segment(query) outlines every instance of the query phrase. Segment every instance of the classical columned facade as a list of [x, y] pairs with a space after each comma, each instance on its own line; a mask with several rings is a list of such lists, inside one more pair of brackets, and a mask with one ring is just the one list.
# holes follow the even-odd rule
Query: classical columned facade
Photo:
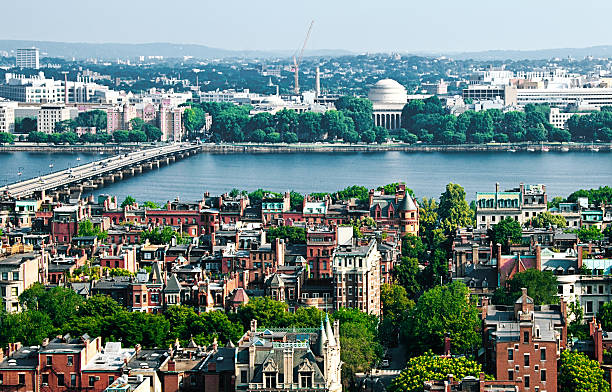
[[391, 130], [401, 128], [401, 113], [408, 100], [407, 92], [405, 88], [395, 80], [389, 79], [383, 79], [374, 84], [369, 90], [368, 97], [372, 102], [373, 108], [373, 121], [375, 126], [379, 126]]
[[401, 128], [401, 111], [393, 110], [389, 111], [383, 110], [374, 110], [373, 115], [374, 125], [382, 127], [390, 130], [397, 129]]

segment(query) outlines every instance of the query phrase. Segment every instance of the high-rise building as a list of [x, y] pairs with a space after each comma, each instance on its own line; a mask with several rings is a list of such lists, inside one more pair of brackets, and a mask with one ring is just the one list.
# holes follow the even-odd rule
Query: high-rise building
[[15, 109], [18, 105], [17, 102], [1, 101], [0, 104], [0, 132], [6, 132], [13, 133], [15, 124], [15, 114], [14, 116]]
[[358, 309], [369, 314], [380, 315], [380, 269], [381, 255], [377, 247], [377, 242], [373, 239], [366, 245], [361, 245], [354, 238], [351, 244], [341, 245], [334, 251], [333, 260], [333, 280], [336, 293], [336, 309], [343, 307]]
[[20, 68], [39, 69], [39, 50], [36, 48], [23, 48], [17, 49], [16, 60], [16, 67]]
[[37, 124], [39, 132], [52, 133], [55, 131], [55, 126], [58, 122], [70, 119], [70, 110], [63, 105], [57, 104], [48, 104], [46, 105], [42, 105], [39, 111]]

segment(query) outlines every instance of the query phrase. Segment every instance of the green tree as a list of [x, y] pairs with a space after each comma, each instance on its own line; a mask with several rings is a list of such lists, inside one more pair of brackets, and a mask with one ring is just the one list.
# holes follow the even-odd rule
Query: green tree
[[69, 120], [64, 120], [56, 122], [54, 128], [55, 132], [62, 133], [62, 132], [66, 132], [74, 130], [76, 128], [76, 124], [74, 120], [68, 119]]
[[78, 307], [82, 305], [83, 301], [82, 297], [73, 290], [68, 288], [60, 287], [54, 287], [48, 290], [40, 283], [36, 283], [24, 291], [19, 297], [19, 301], [24, 308], [30, 310], [39, 310], [48, 314], [54, 327], [61, 328], [69, 321], [76, 316]]
[[556, 276], [550, 271], [541, 271], [532, 268], [516, 274], [506, 282], [506, 287], [498, 289], [495, 293], [492, 301], [497, 304], [513, 305], [516, 300], [522, 295], [522, 288], [527, 288], [527, 293], [534, 301], [535, 305], [551, 304], [555, 304], [559, 302], [559, 298], [557, 295], [558, 282]]
[[144, 124], [142, 130], [145, 133], [147, 141], [157, 141], [161, 140], [162, 134], [161, 130], [157, 127], [153, 125], [149, 124]]
[[404, 256], [419, 259], [425, 259], [425, 254], [427, 249], [421, 238], [410, 234], [406, 234], [402, 239], [402, 248], [401, 246], [402, 256]]
[[118, 130], [113, 132], [113, 138], [116, 143], [127, 143], [129, 140], [129, 135], [128, 131], [122, 130]]
[[567, 222], [565, 218], [561, 215], [556, 215], [547, 211], [542, 213], [531, 219], [531, 225], [534, 227], [543, 227], [556, 226], [560, 228], [567, 227]]
[[348, 129], [347, 123], [343, 112], [335, 110], [327, 110], [323, 115], [321, 119], [321, 126], [323, 133], [327, 134], [327, 140], [333, 140], [342, 137]]
[[520, 243], [522, 236], [522, 229], [519, 222], [510, 217], [507, 217], [499, 222], [491, 228], [488, 232], [489, 237], [494, 244], [501, 244], [506, 253], [509, 249], [509, 244]]
[[268, 229], [267, 236], [268, 241], [273, 242], [276, 238], [280, 238], [284, 239], [290, 243], [295, 244], [306, 244], [306, 236], [305, 229], [301, 227], [293, 226], [280, 226], [278, 227], [272, 227]]
[[304, 197], [303, 195], [297, 192], [291, 190], [290, 195], [290, 207], [292, 211], [302, 211], [302, 209]]
[[446, 357], [436, 356], [429, 352], [422, 355], [408, 359], [405, 369], [393, 380], [388, 388], [390, 392], [420, 392], [424, 391], [424, 383], [427, 381], [447, 379], [448, 375], [452, 374], [456, 380], [461, 380], [469, 376], [474, 377], [478, 379], [482, 369], [481, 365], [475, 361], [464, 357]]
[[136, 199], [129, 195], [128, 194], [121, 204], [121, 208], [125, 208], [125, 207], [133, 205], [136, 203]]
[[599, 309], [597, 316], [597, 320], [601, 323], [603, 331], [608, 331], [612, 330], [612, 302], [605, 302]]
[[147, 209], [160, 209], [160, 207], [157, 203], [150, 201], [146, 201], [143, 203], [143, 207], [144, 207]]
[[239, 307], [236, 315], [245, 329], [249, 329], [251, 320], [257, 320], [259, 326], [266, 327], [289, 327], [293, 321], [290, 313], [288, 313], [288, 305], [284, 302], [276, 301], [268, 297], [256, 297], [249, 300], [249, 302]]
[[584, 227], [576, 231], [577, 235], [581, 242], [599, 241], [603, 240], [603, 235], [601, 231], [596, 226], [587, 227], [589, 228]]
[[561, 354], [560, 364], [558, 374], [558, 385], [560, 391], [585, 392], [602, 392], [609, 391], [610, 387], [608, 383], [604, 378], [604, 372], [600, 367], [598, 362], [590, 359], [584, 354], [575, 351], [563, 350]]
[[135, 131], [141, 130], [145, 124], [144, 120], [140, 118], [137, 117], [132, 119], [129, 122], [129, 126], [130, 130]]
[[78, 236], [96, 236], [100, 240], [106, 239], [108, 235], [108, 231], [103, 231], [98, 227], [94, 227], [93, 223], [88, 219], [81, 221], [78, 225]]
[[147, 141], [147, 136], [145, 132], [140, 130], [130, 130], [128, 133], [128, 139], [130, 142], [134, 142], [138, 143]]
[[452, 346], [457, 353], [464, 353], [471, 352], [480, 345], [481, 339], [478, 331], [481, 323], [479, 312], [476, 305], [470, 298], [469, 290], [462, 282], [453, 282], [445, 286], [437, 286], [425, 292], [418, 300], [402, 329], [402, 335], [404, 336], [406, 345], [415, 353], [424, 352], [429, 349], [439, 352], [443, 349], [444, 338], [446, 334], [450, 335]]
[[395, 279], [399, 285], [404, 288], [409, 298], [416, 299], [421, 290], [421, 287], [418, 279], [420, 270], [418, 261], [416, 258], [408, 257], [401, 257], [401, 261], [393, 270], [393, 274]]
[[408, 296], [405, 288], [399, 285], [389, 284], [384, 283], [381, 287], [381, 302], [383, 309], [383, 317], [390, 319], [394, 325], [399, 325], [404, 319], [408, 311], [414, 307], [414, 303]]
[[13, 143], [15, 138], [13, 134], [6, 132], [0, 132], [0, 144], [11, 144]]
[[372, 142], [373, 144], [376, 139], [376, 135], [374, 131], [372, 130], [365, 130], [361, 135], [361, 140], [365, 143], [371, 144]]
[[299, 115], [299, 120], [297, 133], [300, 141], [310, 142], [317, 141], [321, 140], [322, 136], [321, 125], [321, 121], [322, 117], [320, 113], [317, 113], [308, 111], [303, 113]]
[[37, 117], [25, 117], [21, 118], [15, 118], [15, 133], [23, 134], [37, 131]]
[[375, 127], [374, 129], [376, 142], [380, 144], [385, 143], [386, 143], [390, 136], [389, 137], [389, 133], [386, 128], [379, 127]]
[[42, 132], [34, 131], [30, 131], [28, 135], [27, 140], [30, 142], [40, 143], [44, 143], [48, 141], [48, 136], [46, 133]]
[[439, 208], [437, 209], [441, 227], [444, 231], [446, 235], [454, 235], [457, 228], [461, 227], [474, 226], [474, 214], [469, 205], [465, 199], [466, 194], [463, 188], [458, 184], [449, 183], [446, 187], [445, 193], [441, 194]]

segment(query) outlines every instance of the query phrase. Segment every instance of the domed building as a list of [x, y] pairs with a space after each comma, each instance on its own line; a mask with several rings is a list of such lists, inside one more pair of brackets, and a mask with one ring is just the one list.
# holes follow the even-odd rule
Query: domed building
[[392, 79], [382, 79], [374, 84], [369, 90], [368, 97], [373, 105], [373, 115], [374, 125], [383, 127], [387, 129], [397, 129], [401, 127], [401, 112], [408, 100], [408, 96], [406, 88], [396, 81]]

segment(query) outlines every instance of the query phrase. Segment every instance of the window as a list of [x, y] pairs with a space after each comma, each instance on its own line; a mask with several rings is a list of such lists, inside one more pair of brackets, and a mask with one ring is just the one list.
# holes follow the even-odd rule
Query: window
[[8, 272], [2, 272], [2, 280], [8, 280]]
[[73, 366], [73, 356], [68, 356], [67, 359], [67, 366]]
[[109, 376], [108, 379], [108, 385], [111, 385], [114, 381], [115, 377], [113, 376]]
[[240, 373], [240, 381], [243, 385], [244, 384], [248, 383], [248, 372], [246, 370], [242, 370]]
[[530, 386], [530, 376], [526, 375], [524, 377], [524, 386], [525, 388], [529, 388]]
[[312, 379], [311, 374], [306, 373], [302, 373], [301, 375], [300, 373], [300, 387], [303, 388], [310, 388], [312, 385]]
[[63, 386], [65, 385], [64, 380], [64, 374], [60, 373], [58, 373], [57, 375], [56, 373], [57, 379], [57, 386]]
[[52, 357], [51, 355], [47, 355], [46, 358], [46, 364], [47, 366], [51, 366], [52, 364]]
[[267, 389], [276, 388], [276, 374], [274, 373], [265, 373], [265, 379], [264, 388], [269, 388]]
[[514, 351], [511, 347], [509, 350], [508, 348], [508, 360], [511, 361], [513, 360], [513, 355]]
[[524, 366], [527, 367], [531, 364], [530, 363], [529, 354], [524, 354]]
[[598, 293], [600, 294], [604, 294], [604, 287], [603, 285], [599, 285], [598, 288]]
[[529, 343], [529, 331], [524, 331], [523, 336], [524, 336], [523, 341], [525, 343]]
[[3, 374], [0, 374], [0, 385], [4, 384], [3, 383]]
[[18, 272], [13, 272], [13, 280], [19, 280], [19, 272], [17, 271]]
[[25, 385], [25, 374], [19, 374], [18, 377], [18, 384], [21, 385]]
[[546, 370], [544, 369], [543, 368], [540, 372], [541, 377], [541, 381], [544, 382], [546, 381]]
[[76, 386], [77, 376], [76, 374], [71, 374], [70, 377], [70, 385], [72, 386]]
[[514, 371], [512, 370], [508, 370], [508, 380], [512, 381], [513, 379], [514, 381]]
[[88, 380], [90, 388], [91, 387], [95, 386], [95, 376], [89, 376]]
[[18, 288], [16, 287], [11, 287], [11, 294], [13, 297], [17, 297], [18, 295]]
[[42, 373], [42, 384], [44, 385], [48, 385], [49, 381], [49, 375], [48, 373], [44, 373], [43, 375]]
[[592, 313], [593, 311], [593, 302], [591, 301], [587, 301], [586, 306], [586, 313]]
[[540, 353], [540, 359], [541, 361], [545, 361], [546, 359], [546, 348], [542, 347], [544, 348], [541, 348]]
[[587, 294], [592, 294], [592, 286], [588, 285], [587, 288]]

